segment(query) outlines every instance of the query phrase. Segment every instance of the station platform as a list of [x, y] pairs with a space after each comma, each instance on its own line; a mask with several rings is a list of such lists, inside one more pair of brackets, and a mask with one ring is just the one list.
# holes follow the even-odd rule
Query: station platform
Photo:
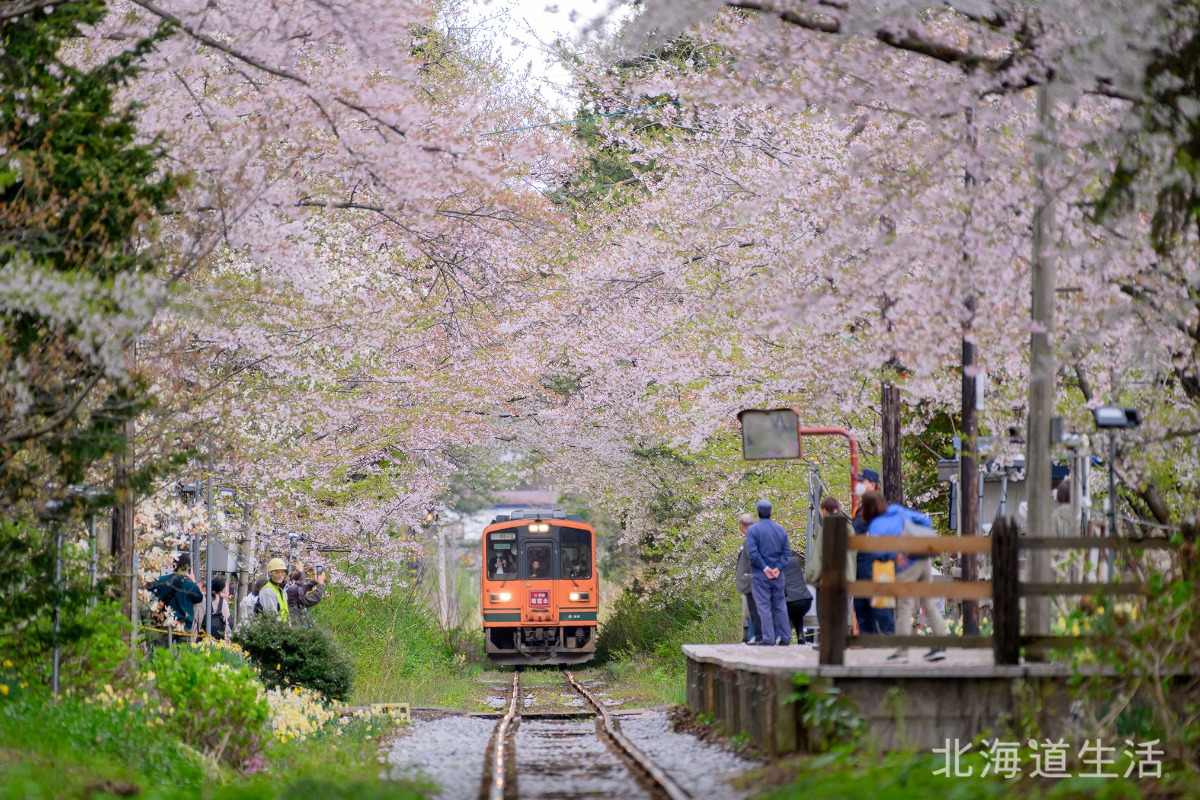
[[[832, 692], [841, 698], [864, 723], [868, 734], [882, 750], [944, 747], [948, 739], [968, 742], [986, 733], [1005, 734], [1014, 720], [1036, 719], [1040, 730], [1049, 735], [1070, 733], [1074, 725], [1071, 715], [1071, 666], [1044, 662], [995, 666], [991, 649], [948, 649], [945, 660], [927, 663], [922, 657], [928, 649], [909, 647], [907, 662], [887, 662], [891, 649], [877, 648], [847, 649], [843, 665], [818, 665], [818, 650], [810, 644], [768, 648], [729, 643], [725, 645], [683, 645], [688, 674], [687, 703], [692, 711], [710, 715], [731, 734], [745, 734], [752, 744], [768, 753], [776, 754], [817, 749], [824, 734], [819, 724], [804, 724], [805, 711], [814, 707], [809, 701]], [[796, 675], [807, 677], [807, 685], [797, 689]]]

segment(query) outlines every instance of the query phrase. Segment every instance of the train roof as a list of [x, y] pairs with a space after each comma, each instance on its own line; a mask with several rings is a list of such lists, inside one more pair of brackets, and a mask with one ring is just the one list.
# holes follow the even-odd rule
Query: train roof
[[578, 522], [582, 522], [582, 516], [577, 514], [568, 514], [561, 510], [541, 509], [522, 510], [518, 509], [505, 514], [496, 515], [490, 524], [528, 520], [562, 520]]

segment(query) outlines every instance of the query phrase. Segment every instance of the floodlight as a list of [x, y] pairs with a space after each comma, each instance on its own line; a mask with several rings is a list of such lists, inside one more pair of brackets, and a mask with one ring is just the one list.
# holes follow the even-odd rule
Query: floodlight
[[1094, 409], [1093, 414], [1096, 426], [1103, 429], [1120, 429], [1137, 427], [1141, 422], [1140, 410], [1113, 406], [1102, 406]]

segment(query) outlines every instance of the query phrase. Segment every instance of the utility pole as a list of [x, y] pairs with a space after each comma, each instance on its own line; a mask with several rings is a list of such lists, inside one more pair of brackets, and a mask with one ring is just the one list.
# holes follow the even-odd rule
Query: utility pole
[[448, 621], [448, 627], [452, 628], [457, 626], [458, 621], [457, 616], [458, 607], [457, 602], [457, 547], [455, 539], [449, 525], [440, 525], [442, 535], [447, 538], [446, 553], [448, 561], [448, 597], [447, 601]]
[[123, 614], [127, 615], [136, 630], [137, 620], [137, 581], [133, 555], [135, 546], [134, 527], [134, 498], [131, 484], [134, 467], [134, 442], [135, 432], [133, 420], [129, 419], [124, 424], [124, 450], [114, 455], [113, 485], [115, 500], [112, 512], [111, 539], [116, 573], [124, 579], [117, 584], [121, 589]]
[[213, 490], [212, 457], [210, 448], [209, 457], [209, 475], [207, 483], [206, 504], [206, 517], [208, 525], [206, 536], [205, 563], [205, 584], [206, 584], [204, 605], [204, 631], [206, 636], [211, 636], [212, 580], [212, 529], [214, 516], [213, 511]]
[[882, 432], [882, 489], [889, 503], [903, 504], [904, 500], [902, 481], [902, 435], [900, 390], [890, 382], [885, 382], [882, 387], [881, 400]]
[[[959, 500], [958, 527], [960, 535], [977, 535], [979, 528], [979, 503], [976, 485], [979, 479], [978, 462], [978, 440], [979, 436], [977, 370], [973, 330], [977, 301], [973, 278], [972, 262], [968, 237], [973, 215], [970, 200], [975, 182], [970, 156], [964, 174], [964, 186], [968, 201], [963, 236], [962, 263], [968, 286], [964, 303], [967, 315], [961, 339], [961, 363], [962, 373], [959, 489], [957, 495]], [[979, 608], [976, 600], [962, 600], [962, 622], [964, 635], [979, 635]], [[960, 560], [962, 581], [978, 581], [978, 561], [975, 553], [965, 553]], [[972, 155], [976, 151], [977, 139], [973, 107], [965, 111], [966, 137]]]
[[236, 603], [236, 608], [240, 610], [241, 602], [248, 593], [251, 580], [254, 558], [256, 537], [252, 522], [252, 516], [251, 501], [248, 500], [243, 510], [243, 525], [239, 563], [238, 585]]
[[46, 505], [47, 517], [53, 529], [55, 542], [54, 585], [55, 598], [53, 612], [52, 694], [56, 701], [60, 695], [61, 661], [61, 642], [60, 638], [61, 626], [62, 581], [63, 565], [62, 560], [63, 538], [62, 503], [57, 500], [49, 500]]
[[[1027, 446], [1028, 513], [1028, 533], [1033, 536], [1050, 536], [1051, 501], [1050, 426], [1053, 412], [1055, 369], [1053, 346], [1054, 337], [1056, 272], [1054, 258], [1048, 251], [1053, 233], [1055, 211], [1050, 189], [1047, 184], [1047, 152], [1052, 140], [1052, 117], [1048, 85], [1044, 84], [1037, 88], [1037, 110], [1040, 133], [1034, 144], [1035, 200], [1031, 296], [1030, 374], [1028, 403], [1029, 415]], [[1049, 634], [1049, 598], [1037, 597], [1027, 600], [1027, 627], [1032, 636]], [[1038, 549], [1030, 552], [1031, 582], [1046, 583], [1051, 581], [1050, 550]]]
[[426, 519], [434, 525], [434, 534], [437, 544], [437, 557], [439, 576], [439, 616], [442, 627], [447, 630], [450, 626], [449, 593], [446, 559], [446, 550], [444, 532], [440, 524], [438, 515], [431, 510]]

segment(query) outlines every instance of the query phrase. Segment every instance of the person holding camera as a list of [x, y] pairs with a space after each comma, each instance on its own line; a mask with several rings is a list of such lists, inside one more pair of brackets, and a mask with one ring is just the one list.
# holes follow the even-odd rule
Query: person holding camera
[[194, 622], [194, 607], [204, 601], [204, 594], [196, 582], [191, 568], [190, 555], [182, 554], [176, 559], [174, 572], [163, 575], [147, 588], [161, 603], [151, 611], [151, 627], [164, 629], [168, 622], [166, 611], [172, 612], [176, 626], [173, 630], [177, 633], [190, 631]]
[[278, 619], [285, 622], [290, 620], [289, 607], [284, 588], [287, 577], [287, 564], [280, 558], [271, 558], [267, 565], [268, 582], [264, 584], [259, 593], [257, 612], [268, 619]]
[[298, 562], [295, 570], [291, 576], [291, 583], [287, 588], [286, 593], [291, 619], [293, 623], [305, 625], [309, 623], [309, 609], [313, 608], [322, 600], [326, 584], [326, 576], [322, 567], [316, 567], [316, 579], [308, 579], [302, 564]]

